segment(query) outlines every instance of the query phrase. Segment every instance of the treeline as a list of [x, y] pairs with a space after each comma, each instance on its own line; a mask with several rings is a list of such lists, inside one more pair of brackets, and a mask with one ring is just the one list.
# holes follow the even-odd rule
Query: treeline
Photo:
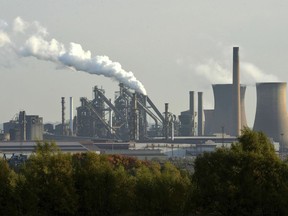
[[170, 163], [161, 164], [154, 162], [141, 161], [136, 159], [117, 155], [110, 156], [98, 155], [94, 153], [76, 154], [72, 155], [63, 153], [58, 150], [55, 144], [46, 142], [37, 144], [36, 152], [21, 167], [11, 168], [5, 160], [0, 160], [0, 215], [122, 215], [127, 216], [140, 215], [288, 215], [288, 167], [286, 162], [281, 161], [275, 152], [271, 143], [263, 133], [254, 132], [246, 128], [239, 139], [239, 143], [235, 144], [229, 149], [222, 148], [212, 153], [206, 153], [198, 157], [195, 162], [193, 175], [179, 169]]
[[176, 215], [184, 213], [191, 186], [191, 182], [187, 172], [178, 170], [173, 164], [167, 163], [161, 166], [157, 163], [142, 161], [132, 158], [115, 155], [111, 156], [99, 155], [94, 153], [76, 154], [73, 155], [61, 153], [53, 143], [39, 143], [35, 154], [31, 156], [21, 168], [17, 168], [16, 172], [8, 167], [8, 163], [2, 159], [0, 162], [0, 215], [96, 215]]

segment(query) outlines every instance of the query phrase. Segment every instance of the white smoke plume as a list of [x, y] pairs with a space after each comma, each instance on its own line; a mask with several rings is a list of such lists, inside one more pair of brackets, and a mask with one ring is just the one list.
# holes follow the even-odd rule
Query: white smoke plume
[[11, 41], [8, 35], [4, 32], [0, 31], [0, 48], [6, 45], [11, 43]]
[[242, 62], [241, 64], [240, 62], [240, 68], [241, 78], [245, 84], [254, 84], [257, 82], [278, 82], [279, 80], [277, 76], [271, 74], [267, 74], [262, 71], [257, 67], [251, 63], [246, 62]]
[[[232, 65], [230, 70], [223, 67], [217, 62], [215, 60], [211, 59], [205, 64], [202, 64], [195, 67], [196, 74], [203, 77], [213, 84], [217, 84], [232, 83]], [[240, 77], [241, 83], [248, 85], [253, 85], [257, 82], [276, 82], [280, 80], [274, 75], [265, 73], [258, 68], [254, 64], [246, 62], [240, 62]]]
[[196, 66], [195, 70], [197, 75], [201, 76], [208, 80], [211, 84], [218, 84], [231, 83], [231, 72], [228, 70], [224, 68], [218, 63], [215, 60], [211, 59], [205, 64], [203, 64]]
[[[138, 81], [131, 71], [128, 72], [123, 69], [120, 63], [111, 61], [108, 56], [93, 56], [89, 50], [85, 51], [80, 44], [74, 43], [71, 42], [68, 49], [60, 42], [55, 39], [48, 40], [46, 38], [48, 34], [47, 30], [37, 22], [29, 23], [23, 20], [19, 16], [14, 20], [13, 29], [13, 33], [24, 34], [29, 36], [19, 45], [15, 43], [13, 45], [18, 55], [25, 57], [34, 57], [40, 60], [44, 60], [49, 61], [66, 66], [75, 70], [86, 72], [91, 74], [102, 75], [122, 83], [134, 90], [145, 95], [147, 94], [142, 82]], [[1, 34], [0, 36], [0, 47], [1, 45]]]

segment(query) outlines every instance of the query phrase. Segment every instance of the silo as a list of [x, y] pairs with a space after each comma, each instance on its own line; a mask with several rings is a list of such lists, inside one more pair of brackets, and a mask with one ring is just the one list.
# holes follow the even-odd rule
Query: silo
[[286, 105], [286, 92], [287, 82], [276, 82], [274, 83], [257, 83], [256, 86], [257, 99], [255, 119], [253, 129], [256, 131], [260, 131], [264, 132], [267, 136], [272, 137], [274, 141], [278, 142], [287, 148], [288, 146], [288, 121]]
[[[234, 88], [233, 84], [215, 84], [213, 87], [214, 99], [214, 103], [213, 122], [211, 119], [211, 126], [210, 126], [212, 134], [218, 133], [222, 133], [224, 129], [224, 133], [233, 136], [238, 136], [237, 130], [235, 130], [235, 121], [233, 117], [236, 116], [232, 105], [234, 96], [233, 89]], [[244, 104], [245, 96], [246, 86], [242, 85], [240, 87], [240, 111], [241, 117], [240, 121], [241, 127], [246, 126], [247, 124], [245, 110], [245, 102]]]

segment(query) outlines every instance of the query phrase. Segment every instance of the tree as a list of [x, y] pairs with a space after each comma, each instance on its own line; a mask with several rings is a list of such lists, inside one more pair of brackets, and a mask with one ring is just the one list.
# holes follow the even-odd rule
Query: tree
[[136, 209], [137, 215], [183, 215], [188, 196], [189, 188], [191, 184], [187, 173], [182, 173], [172, 164], [167, 162], [162, 167], [158, 164], [153, 164], [149, 167], [150, 166], [143, 166], [138, 168], [136, 176]]
[[222, 148], [213, 153], [206, 153], [196, 159], [195, 164], [195, 172], [193, 176], [193, 181], [196, 187], [194, 191], [193, 201], [197, 204], [199, 212], [206, 213], [211, 213], [223, 215], [261, 215], [265, 214], [276, 215], [287, 215], [288, 211], [286, 204], [288, 201], [287, 197], [288, 191], [288, 166], [278, 158], [269, 139], [263, 133], [252, 131], [246, 127], [237, 141], [240, 141], [235, 144], [229, 149]]
[[55, 151], [56, 147], [55, 143], [50, 143], [47, 142], [43, 143], [37, 143], [36, 154], [32, 155], [26, 163], [20, 173], [22, 177], [18, 180], [18, 187], [21, 198], [20, 209], [22, 209], [24, 215], [66, 215], [73, 214], [77, 209], [77, 196], [74, 187], [72, 163], [71, 155], [67, 154], [62, 154], [59, 150]]
[[91, 152], [73, 156], [75, 185], [79, 198], [79, 215], [118, 215], [121, 213], [125, 213], [130, 211], [131, 201], [128, 199], [131, 198], [131, 192], [130, 188], [133, 184], [131, 177], [127, 175], [127, 174], [123, 167], [114, 168], [106, 156], [101, 156]]
[[5, 160], [1, 159], [0, 160], [0, 215], [17, 215], [17, 212], [15, 203], [16, 199], [14, 196], [14, 191], [16, 183], [16, 174], [9, 168], [8, 164]]

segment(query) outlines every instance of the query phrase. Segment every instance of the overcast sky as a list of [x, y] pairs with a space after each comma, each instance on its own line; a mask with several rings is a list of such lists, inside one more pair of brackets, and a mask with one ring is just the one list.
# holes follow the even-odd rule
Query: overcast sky
[[[84, 50], [91, 50], [92, 56], [101, 55], [107, 55], [112, 61], [119, 62], [125, 70], [133, 72], [135, 76], [144, 86], [149, 96], [160, 110], [164, 112], [164, 103], [169, 103], [170, 111], [177, 115], [181, 112], [188, 109], [188, 95], [191, 90], [204, 92], [204, 108], [213, 108], [214, 103], [211, 83], [223, 83], [232, 82], [232, 46], [240, 46], [241, 75], [242, 83], [248, 84], [246, 95], [246, 112], [249, 126], [253, 126], [255, 112], [256, 96], [254, 83], [265, 81], [287, 81], [288, 63], [287, 59], [288, 53], [288, 30], [287, 26], [288, 14], [288, 0], [243, 0], [239, 1], [223, 0], [147, 0], [143, 1], [129, 0], [50, 0], [43, 1], [35, 0], [0, 0], [0, 19], [3, 26], [6, 22], [10, 27], [15, 18], [19, 17], [28, 22], [38, 21], [49, 33], [47, 40], [54, 38], [67, 46], [72, 42], [81, 44]], [[19, 110], [25, 110], [30, 115], [34, 114], [42, 116], [45, 122], [61, 122], [61, 96], [67, 97], [66, 101], [68, 106], [68, 97], [74, 96], [75, 106], [79, 106], [79, 97], [86, 97], [92, 100], [92, 88], [96, 85], [105, 89], [107, 97], [114, 99], [114, 92], [118, 90], [118, 83], [109, 78], [71, 70], [47, 61], [40, 61], [33, 57], [23, 58], [12, 56], [3, 46], [0, 50], [1, 102], [0, 122], [10, 121]], [[66, 119], [69, 116], [67, 108]]]

